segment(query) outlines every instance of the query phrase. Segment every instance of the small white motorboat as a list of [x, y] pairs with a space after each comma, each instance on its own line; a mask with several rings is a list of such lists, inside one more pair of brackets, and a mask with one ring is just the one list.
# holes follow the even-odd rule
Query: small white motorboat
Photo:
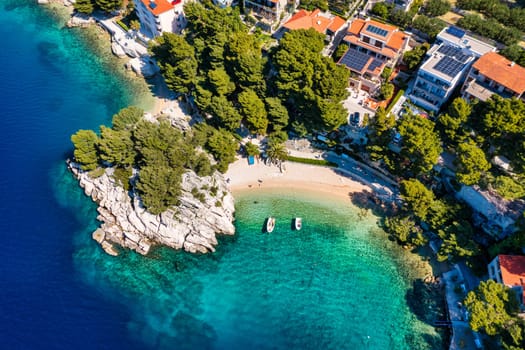
[[273, 231], [275, 227], [275, 218], [271, 217], [268, 217], [266, 223], [266, 232], [269, 233], [273, 232]]
[[301, 230], [302, 226], [302, 219], [300, 217], [296, 217], [295, 219], [294, 217], [294, 229], [297, 230]]

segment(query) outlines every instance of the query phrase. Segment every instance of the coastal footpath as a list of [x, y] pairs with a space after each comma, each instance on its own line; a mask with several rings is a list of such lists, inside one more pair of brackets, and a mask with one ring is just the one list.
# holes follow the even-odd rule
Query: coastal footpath
[[[183, 191], [179, 199], [179, 205], [168, 210], [157, 216], [147, 212], [136, 195], [132, 197], [120, 186], [116, 185], [115, 181], [111, 175], [113, 168], [107, 168], [102, 176], [94, 178], [89, 176], [88, 172], [82, 171], [77, 163], [69, 162], [69, 169], [78, 180], [86, 195], [98, 204], [97, 210], [99, 214], [97, 218], [102, 224], [93, 234], [93, 239], [99, 243], [107, 254], [118, 256], [118, 246], [130, 249], [144, 255], [148, 254], [152, 246], [161, 245], [194, 253], [214, 252], [217, 244], [216, 234], [234, 235], [235, 229], [233, 224], [234, 204], [234, 199], [229, 190], [223, 176], [217, 172], [213, 176], [199, 177], [192, 171], [188, 171], [183, 175], [182, 186]], [[206, 191], [203, 199], [192, 196], [192, 189], [212, 187], [218, 188], [218, 192], [222, 197], [221, 206], [216, 206], [216, 198]]]

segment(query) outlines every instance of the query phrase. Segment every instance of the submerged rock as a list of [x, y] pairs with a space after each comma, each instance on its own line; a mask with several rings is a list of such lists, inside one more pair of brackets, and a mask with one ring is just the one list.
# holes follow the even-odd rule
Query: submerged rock
[[[95, 178], [90, 177], [88, 173], [81, 170], [78, 164], [71, 162], [69, 168], [78, 180], [85, 193], [98, 203], [98, 220], [102, 222], [101, 226], [93, 233], [93, 239], [99, 243], [106, 252], [111, 255], [118, 255], [115, 245], [134, 250], [140, 254], [147, 255], [153, 245], [162, 245], [176, 249], [183, 249], [192, 253], [201, 253], [214, 252], [217, 244], [216, 234], [234, 235], [235, 229], [233, 224], [234, 200], [223, 176], [217, 172], [212, 176], [199, 178], [194, 172], [189, 171], [184, 174], [182, 180], [182, 193], [179, 199], [179, 205], [169, 209], [159, 215], [154, 215], [146, 211], [138, 196], [131, 196], [122, 187], [117, 185], [111, 175], [112, 169], [107, 169], [102, 176]], [[202, 200], [195, 198], [191, 192], [193, 188], [197, 188], [204, 195]], [[214, 188], [215, 197], [208, 189]]]

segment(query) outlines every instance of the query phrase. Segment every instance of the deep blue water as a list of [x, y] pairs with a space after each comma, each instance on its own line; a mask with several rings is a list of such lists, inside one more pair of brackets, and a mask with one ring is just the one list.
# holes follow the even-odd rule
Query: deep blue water
[[2, 42], [0, 52], [0, 165], [0, 232], [1, 236], [0, 289], [0, 329], [1, 347], [5, 349], [60, 348], [64, 349], [97, 347], [111, 349], [122, 346], [133, 348], [135, 343], [126, 341], [128, 311], [116, 302], [104, 300], [98, 291], [90, 289], [76, 277], [73, 264], [74, 232], [94, 219], [94, 207], [84, 220], [74, 216], [72, 211], [57, 204], [52, 173], [63, 167], [64, 160], [71, 150], [70, 135], [80, 128], [94, 128], [107, 121], [114, 112], [131, 102], [131, 96], [112, 75], [99, 64], [97, 59], [73, 31], [64, 29], [40, 9], [33, 0], [0, 2], [0, 37]]
[[[64, 161], [73, 150], [68, 137], [78, 129], [95, 129], [120, 108], [139, 99], [90, 49], [75, 30], [66, 30], [32, 1], [10, 0], [0, 2], [0, 73], [1, 129], [0, 226], [2, 258], [0, 264], [0, 348], [5, 349], [260, 349], [430, 349], [440, 342], [432, 328], [418, 321], [408, 306], [405, 298], [413, 268], [377, 228], [373, 218], [359, 219], [356, 208], [290, 194], [268, 193], [255, 199], [249, 196], [238, 197], [237, 206], [237, 236], [221, 240], [216, 254], [199, 256], [159, 248], [150, 258], [127, 252], [116, 258], [105, 255], [90, 236], [96, 225], [96, 207], [81, 191], [65, 168]], [[273, 235], [260, 234], [261, 218], [277, 214], [278, 223]], [[304, 217], [304, 228], [299, 235], [289, 230], [289, 219], [297, 215]]]

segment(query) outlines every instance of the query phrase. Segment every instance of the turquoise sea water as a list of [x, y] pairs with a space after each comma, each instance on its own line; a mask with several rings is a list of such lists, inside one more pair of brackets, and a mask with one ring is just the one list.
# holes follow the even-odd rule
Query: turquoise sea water
[[[74, 260], [78, 272], [90, 286], [131, 308], [131, 320], [127, 323], [132, 338], [150, 348], [203, 349], [428, 349], [439, 348], [440, 339], [432, 328], [417, 320], [407, 304], [406, 293], [410, 286], [411, 271], [418, 263], [407, 261], [395, 245], [384, 238], [385, 234], [378, 229], [373, 216], [361, 217], [354, 206], [313, 196], [267, 191], [254, 196], [248, 193], [237, 195], [236, 236], [222, 238], [216, 254], [198, 256], [160, 248], [150, 257], [145, 258], [129, 252], [117, 258], [104, 255], [98, 247], [89, 242], [90, 227], [80, 236]], [[278, 220], [273, 234], [262, 233], [263, 218], [274, 214]], [[296, 216], [303, 217], [303, 228], [300, 232], [291, 230], [291, 219]], [[78, 196], [79, 210], [83, 205], [83, 198]]]
[[[403, 251], [390, 242], [376, 226], [374, 217], [360, 218], [357, 207], [312, 196], [269, 191], [255, 196], [248, 193], [237, 195], [236, 236], [221, 238], [217, 253], [201, 256], [159, 248], [146, 258], [127, 251], [117, 258], [106, 255], [90, 237], [96, 226], [96, 206], [85, 196], [65, 168], [64, 161], [71, 151], [70, 135], [78, 129], [97, 128], [121, 107], [143, 99], [102, 60], [97, 57], [76, 30], [68, 30], [31, 1], [7, 0], [0, 3], [0, 37], [4, 38], [0, 58], [0, 99], [2, 106], [0, 147], [2, 174], [0, 178], [2, 257], [0, 264], [0, 339], [5, 349], [233, 349], [433, 349], [440, 341], [432, 327], [420, 322], [408, 306], [407, 294], [418, 263], [409, 261]], [[276, 215], [277, 225], [273, 234], [261, 234], [264, 217]], [[289, 229], [293, 216], [303, 216], [303, 230], [296, 232]]]

